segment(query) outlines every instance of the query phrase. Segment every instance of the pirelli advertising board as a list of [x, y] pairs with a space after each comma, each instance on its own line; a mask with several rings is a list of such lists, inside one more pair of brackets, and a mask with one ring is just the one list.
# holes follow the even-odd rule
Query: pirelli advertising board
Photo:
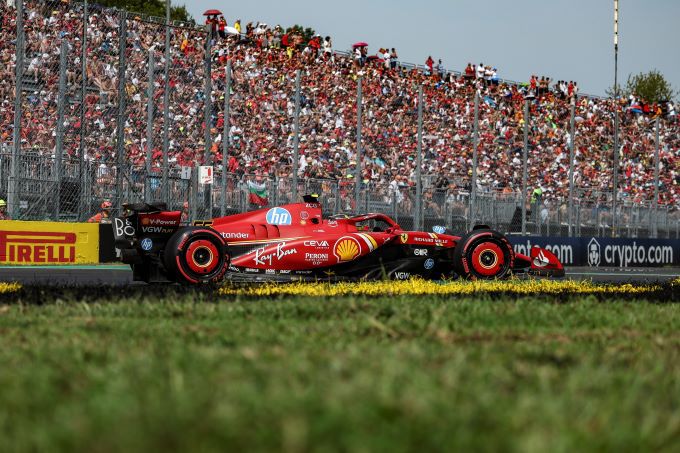
[[29, 221], [0, 221], [0, 264], [33, 265], [51, 265], [86, 264], [98, 263], [100, 259], [99, 248], [99, 233], [100, 225], [85, 223], [68, 223]]

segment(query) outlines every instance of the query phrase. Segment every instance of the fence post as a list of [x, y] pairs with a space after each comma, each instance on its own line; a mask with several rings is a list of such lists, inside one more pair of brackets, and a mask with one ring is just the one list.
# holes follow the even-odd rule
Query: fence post
[[568, 233], [571, 238], [573, 229], [573, 203], [574, 181], [574, 161], [575, 157], [574, 155], [575, 133], [575, 108], [577, 100], [577, 96], [576, 95], [572, 98], [570, 118], [570, 132], [569, 155], [569, 180], [568, 219]]
[[362, 155], [361, 151], [362, 131], [362, 76], [359, 76], [357, 80], [357, 119], [356, 142], [356, 159], [355, 182], [355, 211], [358, 211], [359, 206], [358, 205], [360, 199], [361, 187], [360, 185], [361, 181], [361, 161]]
[[123, 174], [125, 161], [124, 150], [124, 142], [125, 134], [124, 130], [125, 124], [126, 98], [125, 83], [126, 49], [127, 33], [126, 29], [127, 13], [125, 10], [119, 10], [119, 17], [120, 22], [119, 29], [119, 44], [118, 77], [118, 108], [117, 127], [116, 150], [116, 160], [117, 164], [116, 173], [116, 179], [115, 206], [116, 212], [120, 214], [122, 211]]
[[[618, 170], [619, 162], [618, 164], [619, 152], [619, 139], [618, 135], [619, 124], [618, 93], [615, 96], [615, 103], [614, 107], [615, 111], [614, 124], [614, 142], [613, 171], [613, 179], [612, 183], [613, 187], [612, 212], [612, 237], [617, 237], [617, 214], [618, 182]], [[616, 85], [613, 89], [617, 90]]]
[[154, 88], [155, 70], [154, 47], [152, 46], [149, 51], [148, 62], [147, 106], [146, 144], [146, 181], [145, 188], [146, 195], [145, 199], [147, 203], [152, 201], [151, 186], [152, 170], [153, 148], [153, 129], [154, 107]]
[[231, 60], [228, 60], [226, 68], [226, 81], [224, 99], [223, 123], [222, 152], [222, 169], [221, 192], [222, 200], [220, 206], [220, 216], [226, 216], [226, 179], [228, 160], [227, 160], [230, 144], [230, 138], [229, 134], [230, 130], [230, 102], [231, 80]]
[[299, 156], [299, 123], [300, 109], [301, 71], [299, 68], [296, 72], [295, 91], [295, 100], [294, 123], [293, 152], [293, 157], [292, 168], [293, 172], [292, 179], [293, 186], [292, 191], [292, 201], [295, 202], [298, 200], [298, 178]]
[[83, 220], [85, 213], [85, 200], [89, 200], [89, 193], [85, 191], [86, 179], [87, 173], [84, 160], [86, 149], [86, 143], [85, 139], [87, 131], [86, 122], [86, 117], [87, 77], [87, 39], [88, 17], [88, 1], [84, 0], [83, 11], [83, 23], [81, 41], [81, 95], [80, 118], [80, 138], [78, 158], [79, 163], [80, 201], [78, 204], [78, 220]]
[[192, 168], [191, 174], [189, 182], [188, 198], [189, 208], [189, 217], [192, 221], [197, 219], [197, 212], [198, 190], [198, 166], [194, 165]]
[[653, 202], [654, 220], [653, 226], [652, 230], [653, 238], [658, 238], [658, 208], [659, 186], [659, 162], [660, 140], [659, 130], [660, 128], [660, 118], [657, 117], [655, 127], [655, 143], [654, 166], [654, 198]]
[[479, 91], [475, 89], [474, 106], [473, 139], [473, 152], [472, 173], [471, 182], [470, 203], [468, 221], [468, 230], [472, 230], [475, 222], [477, 185], [476, 187], [477, 175], [478, 157], [479, 135]]
[[23, 16], [23, 0], [16, 0], [17, 17], [16, 22], [16, 31], [17, 35], [15, 47], [16, 56], [15, 77], [14, 123], [13, 146], [10, 173], [10, 177], [8, 183], [8, 198], [9, 214], [12, 219], [19, 219], [19, 208], [20, 192], [19, 178], [21, 147], [21, 129], [22, 107], [21, 101], [22, 97], [24, 61], [24, 54], [25, 50], [24, 41]]
[[422, 189], [422, 146], [423, 110], [423, 85], [420, 83], [418, 90], [418, 102], [417, 145], [416, 168], [416, 191], [414, 229], [419, 231], [423, 222]]
[[59, 221], [62, 171], [63, 146], [64, 126], [64, 114], [66, 91], [67, 44], [66, 40], [62, 40], [60, 48], [60, 63], [58, 92], [57, 123], [55, 150], [55, 184], [53, 208], [53, 216], [55, 221]]
[[528, 177], [527, 173], [528, 159], [528, 138], [529, 116], [529, 100], [525, 98], [524, 115], [524, 136], [523, 159], [523, 168], [522, 191], [522, 235], [527, 235], [526, 226], [526, 215], [527, 193], [527, 181]]
[[166, 0], [165, 44], [164, 55], [164, 89], [163, 106], [164, 110], [163, 115], [163, 153], [162, 176], [162, 200], [167, 202], [169, 198], [168, 165], [169, 165], [169, 88], [170, 40], [170, 0]]
[[334, 205], [333, 214], [336, 215], [340, 212], [341, 202], [340, 198], [339, 181], [336, 180], [333, 184], [334, 199], [335, 201]]
[[[204, 165], [213, 165], [213, 160], [211, 156], [211, 144], [212, 100], [212, 80], [211, 76], [212, 66], [211, 50], [212, 32], [212, 26], [207, 26], [205, 53], [204, 98], [204, 139], [205, 145], [203, 162], [204, 160]], [[212, 198], [213, 184], [206, 184], [204, 187], [204, 199], [203, 201], [205, 210], [211, 218], [213, 205]], [[213, 177], [214, 175], [214, 167], [213, 169]]]
[[211, 133], [212, 111], [212, 58], [211, 54], [212, 28], [211, 26], [207, 26], [205, 54], [204, 96], [204, 139], [205, 143], [204, 156], [204, 165], [210, 165], [214, 162], [211, 158], [211, 148], [212, 140]]

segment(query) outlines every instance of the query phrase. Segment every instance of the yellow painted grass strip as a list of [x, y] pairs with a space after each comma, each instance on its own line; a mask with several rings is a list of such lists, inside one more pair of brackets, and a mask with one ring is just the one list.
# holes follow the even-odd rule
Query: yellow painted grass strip
[[18, 291], [22, 288], [21, 284], [15, 282], [11, 283], [4, 282], [0, 282], [0, 294], [4, 294], [17, 292]]
[[383, 296], [406, 295], [470, 295], [488, 293], [500, 293], [521, 295], [544, 294], [552, 295], [563, 294], [643, 294], [658, 290], [660, 286], [634, 286], [629, 284], [617, 285], [599, 285], [588, 282], [537, 280], [481, 281], [460, 281], [445, 283], [439, 283], [417, 279], [405, 281], [392, 281], [337, 283], [303, 283], [299, 282], [282, 284], [270, 283], [260, 285], [242, 286], [227, 285], [218, 290], [221, 295], [256, 296], [260, 297], [273, 296], [312, 296], [321, 297], [344, 296]]

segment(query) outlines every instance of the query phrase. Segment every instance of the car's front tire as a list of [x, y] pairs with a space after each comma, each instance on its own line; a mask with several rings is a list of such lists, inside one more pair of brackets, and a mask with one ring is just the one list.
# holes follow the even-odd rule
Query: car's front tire
[[488, 280], [508, 278], [511, 274], [514, 265], [515, 255], [512, 246], [504, 235], [496, 231], [487, 229], [473, 231], [464, 236], [455, 247], [453, 257], [453, 267], [455, 272], [463, 278], [474, 280]]
[[163, 253], [164, 266], [170, 277], [175, 281], [186, 284], [203, 284], [216, 283], [222, 280], [228, 268], [230, 259], [226, 243], [216, 231], [205, 227], [186, 227], [175, 232], [168, 242]]

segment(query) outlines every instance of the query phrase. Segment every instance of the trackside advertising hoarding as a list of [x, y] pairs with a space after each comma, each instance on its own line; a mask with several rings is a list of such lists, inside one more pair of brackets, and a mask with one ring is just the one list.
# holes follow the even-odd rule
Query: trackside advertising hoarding
[[555, 254], [565, 266], [616, 267], [647, 267], [680, 266], [680, 240], [666, 239], [611, 238], [595, 237], [580, 237], [574, 238], [552, 237], [522, 236], [510, 236], [509, 239], [516, 252], [528, 255], [530, 249], [534, 246], [545, 248]]
[[99, 225], [86, 223], [70, 223], [27, 221], [0, 221], [0, 264], [37, 265], [91, 264], [99, 262]]

